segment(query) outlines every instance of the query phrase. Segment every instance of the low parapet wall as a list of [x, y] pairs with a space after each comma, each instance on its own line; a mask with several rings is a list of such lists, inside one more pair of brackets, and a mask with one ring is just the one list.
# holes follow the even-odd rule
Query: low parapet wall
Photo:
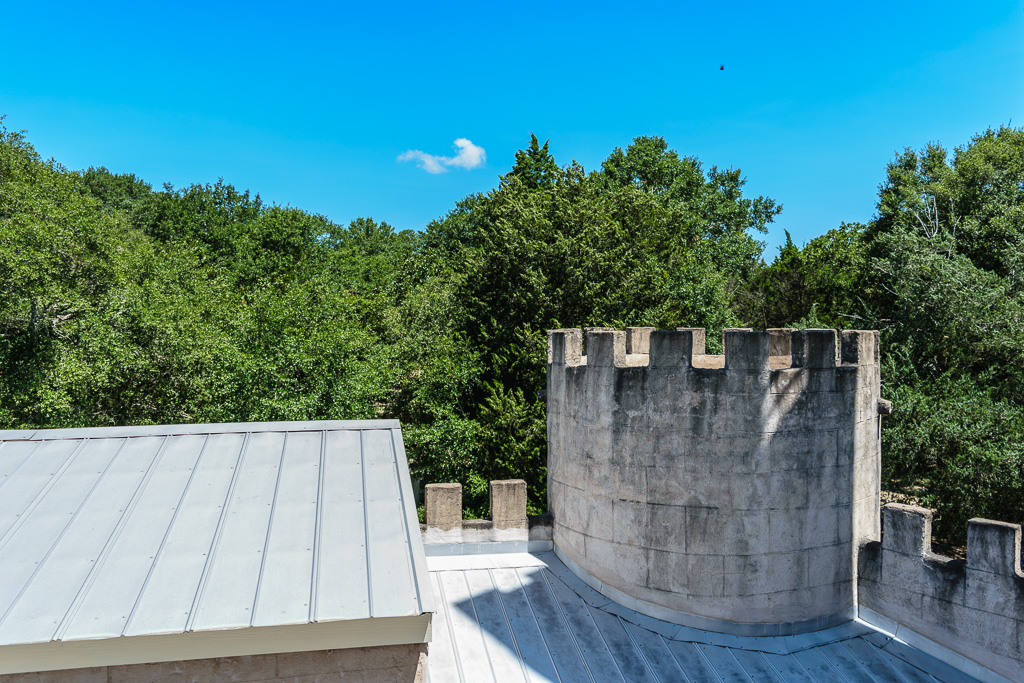
[[510, 542], [551, 541], [551, 527], [550, 514], [528, 518], [526, 484], [525, 480], [500, 480], [490, 482], [490, 519], [463, 519], [462, 494], [462, 485], [458, 483], [446, 483], [430, 484], [425, 487], [425, 523], [420, 526], [425, 546], [437, 546], [453, 544], [489, 544]]
[[976, 518], [968, 523], [967, 561], [953, 559], [933, 553], [931, 547], [932, 512], [927, 509], [891, 503], [884, 508], [884, 540], [865, 544], [859, 556], [859, 603], [924, 637], [1014, 681], [1024, 680], [1024, 574], [1021, 569], [1021, 526]]
[[548, 386], [548, 488], [556, 551], [606, 586], [615, 599], [634, 598], [630, 606], [656, 616], [712, 629], [754, 635], [773, 635], [819, 629], [850, 618], [855, 614], [855, 556], [860, 541], [878, 533], [880, 475], [878, 337], [875, 331], [844, 331], [839, 342], [834, 330], [726, 330], [723, 357], [705, 354], [703, 330], [654, 331], [646, 327], [624, 331], [588, 330], [584, 354], [580, 329], [549, 331]]

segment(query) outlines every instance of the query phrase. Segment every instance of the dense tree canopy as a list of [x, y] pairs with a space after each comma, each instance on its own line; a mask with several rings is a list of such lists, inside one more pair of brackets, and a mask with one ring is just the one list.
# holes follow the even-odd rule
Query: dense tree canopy
[[975, 514], [1021, 522], [1024, 517], [1024, 326], [1024, 131], [1006, 127], [982, 133], [951, 155], [937, 145], [900, 153], [886, 170], [874, 221], [841, 225], [799, 247], [789, 239], [772, 263], [764, 263], [759, 236], [782, 209], [769, 198], [744, 196], [740, 170], [710, 167], [670, 150], [660, 137], [639, 137], [589, 173], [575, 163], [560, 166], [534, 135], [492, 191], [467, 197], [421, 232], [402, 231], [366, 217], [342, 226], [296, 208], [269, 204], [224, 182], [156, 190], [142, 179], [97, 168], [74, 172], [40, 158], [23, 135], [0, 128], [0, 428], [290, 419], [399, 417], [402, 421], [414, 475], [420, 482], [462, 480], [470, 514], [486, 514], [486, 481], [519, 476], [529, 481], [531, 510], [543, 510], [546, 451], [544, 387], [546, 329], [570, 326], [705, 326], [713, 345], [729, 325], [878, 328], [883, 338], [883, 394], [897, 405], [883, 433], [886, 487], [939, 509], [938, 531], [954, 543]]
[[890, 164], [879, 193], [877, 218], [867, 225], [845, 225], [809, 242], [801, 249], [787, 243], [774, 263], [760, 270], [743, 288], [743, 313], [753, 324], [771, 325], [804, 323], [881, 329], [883, 350], [883, 394], [897, 406], [882, 432], [886, 487], [938, 510], [936, 533], [957, 543], [965, 538], [967, 518], [982, 516], [1019, 522], [1024, 518], [1024, 299], [1020, 268], [1024, 231], [1024, 130], [1005, 127], [982, 133], [950, 155], [934, 143], [919, 151], [907, 149]]

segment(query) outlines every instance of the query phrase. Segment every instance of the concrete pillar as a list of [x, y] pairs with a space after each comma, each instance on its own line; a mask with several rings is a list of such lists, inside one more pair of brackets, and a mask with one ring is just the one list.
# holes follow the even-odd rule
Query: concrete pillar
[[[683, 368], [692, 366], [692, 355], [703, 355], [704, 346], [703, 329], [699, 337], [691, 330], [679, 330], [675, 331], [656, 331], [651, 334], [648, 340], [649, 346], [649, 368]], [[694, 351], [695, 344], [699, 344], [700, 352]]]
[[836, 367], [836, 331], [829, 329], [808, 329], [792, 333], [792, 347], [793, 367], [815, 368], [823, 369]]
[[894, 503], [884, 506], [883, 550], [921, 558], [931, 550], [932, 511], [924, 508]]
[[444, 483], [442, 484], [428, 484], [425, 488], [425, 516], [427, 526], [447, 530], [462, 527], [462, 485], [458, 483]]
[[526, 499], [526, 481], [519, 479], [514, 480], [503, 480], [490, 482], [490, 496], [491, 518], [495, 529], [527, 528]]
[[769, 370], [769, 335], [762, 332], [755, 332], [746, 328], [724, 329], [724, 351], [726, 367], [734, 370], [765, 371]]
[[1002, 575], [1019, 575], [1021, 571], [1021, 525], [975, 518], [968, 521], [967, 565], [969, 569]]
[[698, 328], [678, 327], [675, 331], [686, 332], [690, 332], [692, 340], [692, 355], [705, 355], [706, 351], [706, 332], [705, 328]]
[[587, 365], [591, 367], [624, 367], [626, 363], [626, 337], [623, 331], [606, 330], [595, 328], [589, 328], [585, 336], [586, 342], [586, 349]]

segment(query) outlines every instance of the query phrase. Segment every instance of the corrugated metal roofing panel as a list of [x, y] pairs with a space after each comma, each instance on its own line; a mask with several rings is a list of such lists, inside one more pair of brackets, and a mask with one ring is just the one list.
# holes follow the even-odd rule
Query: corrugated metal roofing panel
[[[384, 613], [408, 613], [419, 600], [419, 590], [415, 581], [410, 550], [413, 539], [413, 532], [405, 515], [396, 514], [394, 501], [403, 499], [391, 433], [383, 430], [363, 430], [361, 434], [364, 464], [363, 473], [364, 500], [368, 545], [368, 564], [371, 614]], [[415, 527], [415, 538], [420, 539], [418, 522]]]
[[0, 648], [33, 643], [207, 631], [226, 628], [271, 627], [324, 621], [417, 616], [432, 609], [425, 565], [398, 421], [378, 420], [53, 430], [0, 434]]
[[917, 682], [964, 681], [967, 677], [925, 654], [858, 623], [800, 636], [757, 638], [716, 634], [660, 622], [610, 602], [564, 568], [553, 553], [430, 558], [431, 580], [439, 600], [428, 662], [431, 680], [440, 681], [626, 681], [798, 682], [815, 681]]
[[64, 488], [55, 486], [18, 533], [36, 542], [26, 551], [36, 560], [35, 571], [23, 584], [16, 600], [0, 620], [0, 643], [27, 642], [44, 642], [55, 638], [64, 619], [76, 603], [76, 598], [87, 583], [93, 568], [100, 564], [122, 521], [127, 519], [154, 466], [165, 450], [167, 440], [126, 440], [92, 441], [96, 451], [116, 449], [112, 458], [100, 460], [106, 465], [97, 478], [83, 471], [78, 490], [86, 489], [89, 493], [73, 512], [68, 511], [67, 523], [50, 546], [51, 536], [35, 523], [43, 521], [47, 512], [62, 507], [53, 498]]

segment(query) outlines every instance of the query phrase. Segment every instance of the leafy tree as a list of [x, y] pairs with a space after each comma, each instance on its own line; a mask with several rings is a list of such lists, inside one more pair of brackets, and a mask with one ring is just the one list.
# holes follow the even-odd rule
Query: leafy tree
[[130, 212], [138, 203], [152, 192], [152, 186], [132, 174], [114, 174], [104, 167], [91, 167], [81, 173], [81, 179], [82, 191], [99, 200], [103, 207], [111, 211]]
[[748, 324], [763, 328], [798, 326], [801, 320], [813, 319], [816, 326], [834, 328], [849, 328], [862, 326], [866, 314], [862, 290], [865, 285], [867, 262], [863, 237], [864, 225], [844, 223], [839, 227], [811, 240], [802, 248], [795, 246], [787, 230], [785, 243], [772, 263], [756, 270], [740, 287], [737, 296], [737, 311]]
[[1024, 474], [1020, 434], [1024, 419], [1024, 331], [1024, 305], [1019, 268], [1024, 231], [1024, 130], [1005, 127], [984, 132], [951, 154], [937, 144], [900, 153], [887, 168], [885, 181], [879, 190], [877, 217], [866, 226], [844, 225], [798, 248], [789, 239], [773, 263], [758, 270], [740, 289], [740, 314], [751, 323], [768, 326], [798, 325], [813, 316], [815, 324], [882, 330], [883, 394], [897, 406], [883, 429], [883, 472], [886, 487], [937, 509], [935, 533], [945, 544], [963, 544], [968, 518], [980, 515], [1017, 522], [1024, 520]]
[[549, 140], [541, 146], [536, 136], [531, 132], [531, 140], [527, 149], [517, 151], [515, 155], [515, 164], [509, 176], [515, 178], [529, 189], [547, 188], [554, 184], [559, 176], [560, 170], [549, 150]]
[[[756, 267], [762, 246], [749, 233], [763, 230], [778, 210], [769, 198], [744, 199], [740, 171], [712, 169], [706, 176], [696, 159], [681, 159], [659, 138], [637, 138], [626, 151], [616, 150], [600, 170], [588, 174], [576, 163], [559, 169], [547, 149], [532, 135], [529, 147], [516, 155], [516, 163], [492, 192], [467, 198], [444, 218], [428, 225], [419, 262], [432, 288], [438, 287], [438, 277], [446, 279], [462, 312], [451, 320], [469, 346], [479, 351], [481, 364], [476, 379], [467, 390], [466, 414], [477, 427], [473, 438], [462, 441], [469, 452], [450, 459], [464, 464], [452, 471], [468, 486], [470, 506], [482, 512], [483, 500], [473, 500], [474, 482], [517, 474], [528, 481], [533, 509], [543, 509], [546, 453], [544, 404], [540, 394], [545, 382], [545, 329], [564, 326], [645, 325], [668, 327], [684, 324], [720, 328], [737, 322], [729, 307], [734, 278]], [[649, 164], [657, 168], [657, 173], [645, 173]]]

